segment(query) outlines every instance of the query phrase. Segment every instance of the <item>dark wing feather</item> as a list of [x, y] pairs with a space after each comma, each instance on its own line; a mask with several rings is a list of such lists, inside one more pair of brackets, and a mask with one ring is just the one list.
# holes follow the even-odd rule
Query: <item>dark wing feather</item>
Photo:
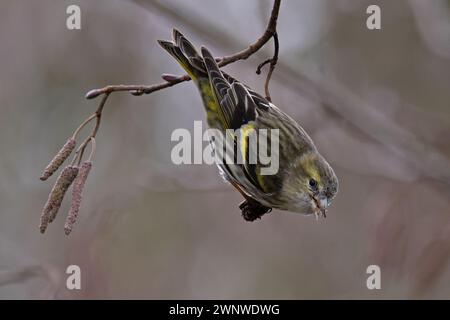
[[256, 110], [258, 110], [267, 111], [270, 107], [269, 101], [258, 93], [247, 86], [243, 84], [233, 77], [222, 71], [223, 76], [231, 85], [235, 83], [239, 83], [243, 85], [246, 88], [247, 92], [253, 100], [256, 105]]
[[220, 108], [221, 115], [223, 116], [224, 124], [225, 129], [238, 129], [245, 124], [256, 119], [256, 112], [257, 106], [253, 100], [246, 87], [238, 81], [233, 81], [231, 85], [219, 68], [215, 60], [211, 54], [206, 48], [202, 47], [202, 52], [203, 58], [210, 81], [211, 86], [213, 89]]

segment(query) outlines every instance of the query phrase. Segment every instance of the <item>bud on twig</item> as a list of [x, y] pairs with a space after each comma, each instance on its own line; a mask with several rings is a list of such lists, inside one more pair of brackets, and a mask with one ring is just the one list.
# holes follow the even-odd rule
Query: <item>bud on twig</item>
[[171, 74], [163, 74], [162, 73], [161, 78], [164, 80], [168, 82], [172, 82], [178, 79], [179, 77], [179, 76]]
[[65, 194], [72, 183], [76, 177], [78, 173], [78, 167], [74, 166], [65, 167], [56, 181], [50, 193], [47, 201], [42, 212], [41, 219], [40, 229], [41, 233], [44, 233], [49, 223], [53, 221], [60, 207]]
[[70, 155], [74, 149], [76, 145], [76, 143], [75, 139], [71, 138], [70, 137], [61, 149], [57, 154], [51, 161], [45, 169], [40, 179], [43, 181], [47, 180], [62, 164]]
[[65, 234], [69, 235], [77, 219], [82, 198], [82, 194], [84, 187], [86, 181], [89, 173], [92, 167], [92, 161], [86, 161], [82, 163], [77, 176], [74, 182], [74, 185], [72, 191], [72, 201], [68, 216], [67, 216], [64, 228], [65, 230]]

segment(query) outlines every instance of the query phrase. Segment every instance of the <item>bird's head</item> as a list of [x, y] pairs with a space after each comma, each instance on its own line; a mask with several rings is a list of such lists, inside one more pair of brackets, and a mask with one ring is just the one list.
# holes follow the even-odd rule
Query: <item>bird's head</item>
[[298, 157], [290, 164], [286, 173], [286, 178], [283, 184], [282, 193], [284, 198], [284, 202], [287, 210], [307, 214], [314, 214], [318, 217], [321, 216], [326, 217], [326, 211], [330, 204], [332, 199], [336, 196], [338, 189], [338, 180], [336, 175], [331, 167], [325, 159], [315, 150], [311, 150]]

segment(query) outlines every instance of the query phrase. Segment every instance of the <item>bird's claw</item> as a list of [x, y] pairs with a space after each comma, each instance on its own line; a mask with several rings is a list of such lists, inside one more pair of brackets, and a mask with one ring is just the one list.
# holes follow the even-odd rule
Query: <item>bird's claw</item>
[[247, 221], [255, 221], [256, 219], [260, 219], [263, 215], [272, 211], [272, 208], [263, 205], [257, 201], [250, 198], [248, 198], [248, 199], [242, 202], [239, 206], [242, 212], [242, 217]]

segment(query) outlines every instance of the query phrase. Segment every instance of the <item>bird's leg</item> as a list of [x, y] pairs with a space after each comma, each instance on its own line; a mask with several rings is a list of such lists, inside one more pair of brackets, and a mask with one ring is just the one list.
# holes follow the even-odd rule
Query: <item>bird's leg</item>
[[242, 217], [247, 221], [253, 221], [257, 219], [261, 219], [263, 215], [272, 211], [272, 208], [264, 206], [259, 202], [253, 199], [254, 198], [247, 197], [244, 201], [240, 203], [239, 208], [241, 209], [242, 213]]
[[242, 217], [247, 221], [253, 221], [257, 219], [261, 219], [263, 215], [272, 211], [272, 208], [264, 206], [261, 203], [247, 195], [236, 183], [232, 182], [231, 183], [241, 194], [245, 199], [244, 201], [239, 204], [239, 208], [241, 209], [242, 213]]

